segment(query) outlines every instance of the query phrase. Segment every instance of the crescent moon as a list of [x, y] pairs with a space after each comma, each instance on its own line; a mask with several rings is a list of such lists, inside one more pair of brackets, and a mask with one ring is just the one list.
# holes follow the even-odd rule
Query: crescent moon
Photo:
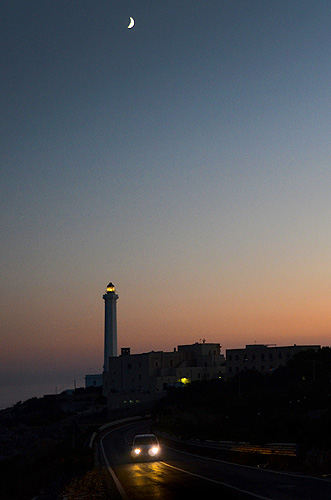
[[131, 16], [130, 18], [130, 22], [128, 26], [126, 27], [129, 29], [130, 29], [134, 26], [135, 22], [133, 18]]

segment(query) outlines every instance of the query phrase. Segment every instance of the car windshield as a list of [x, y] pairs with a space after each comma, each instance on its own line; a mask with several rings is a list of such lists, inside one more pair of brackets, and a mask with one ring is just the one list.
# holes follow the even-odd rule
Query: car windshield
[[152, 436], [139, 436], [135, 438], [134, 443], [135, 446], [146, 445], [157, 445], [158, 443], [156, 437]]

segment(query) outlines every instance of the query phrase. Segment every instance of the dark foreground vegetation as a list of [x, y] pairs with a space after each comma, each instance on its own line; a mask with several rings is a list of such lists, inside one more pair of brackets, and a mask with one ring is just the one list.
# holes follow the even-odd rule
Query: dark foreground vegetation
[[99, 499], [106, 498], [101, 496], [103, 487], [101, 474], [94, 468], [94, 458], [89, 447], [91, 435], [96, 428], [104, 422], [107, 417], [104, 397], [95, 389], [89, 390], [77, 389], [73, 394], [66, 393], [40, 398], [33, 398], [27, 401], [18, 403], [11, 408], [0, 411], [0, 471], [1, 497], [10, 500], [30, 500], [35, 497], [39, 500], [53, 500], [62, 499], [65, 493], [68, 500], [74, 500], [79, 493], [89, 494], [86, 498], [92, 500], [97, 493]]
[[184, 387], [171, 390], [166, 398], [159, 403], [154, 415], [155, 424], [159, 430], [180, 436], [185, 439], [192, 438], [218, 440], [243, 441], [259, 445], [270, 443], [296, 443], [299, 454], [303, 456], [310, 469], [331, 474], [331, 348], [323, 348], [316, 352], [312, 350], [300, 353], [284, 367], [280, 368], [269, 374], [246, 370], [227, 381], [221, 379], [188, 384]]

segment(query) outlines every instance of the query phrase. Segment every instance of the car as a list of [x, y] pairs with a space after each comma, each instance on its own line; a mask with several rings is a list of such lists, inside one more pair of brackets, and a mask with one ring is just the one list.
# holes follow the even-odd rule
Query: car
[[161, 451], [160, 444], [156, 435], [154, 434], [139, 434], [134, 437], [132, 446], [131, 455], [132, 459], [135, 460], [142, 459], [155, 460], [159, 459]]

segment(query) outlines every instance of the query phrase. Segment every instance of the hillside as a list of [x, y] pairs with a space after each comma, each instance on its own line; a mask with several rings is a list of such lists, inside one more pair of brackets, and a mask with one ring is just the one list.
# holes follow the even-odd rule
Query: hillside
[[70, 478], [93, 467], [93, 458], [88, 447], [90, 437], [95, 428], [105, 421], [106, 415], [105, 401], [101, 394], [100, 390], [90, 390], [78, 389], [74, 392], [31, 399], [24, 402], [20, 402], [11, 408], [0, 411], [0, 471], [1, 491], [4, 498], [15, 500], [21, 500], [30, 499], [43, 492], [38, 498], [45, 500], [57, 498], [57, 494]]

